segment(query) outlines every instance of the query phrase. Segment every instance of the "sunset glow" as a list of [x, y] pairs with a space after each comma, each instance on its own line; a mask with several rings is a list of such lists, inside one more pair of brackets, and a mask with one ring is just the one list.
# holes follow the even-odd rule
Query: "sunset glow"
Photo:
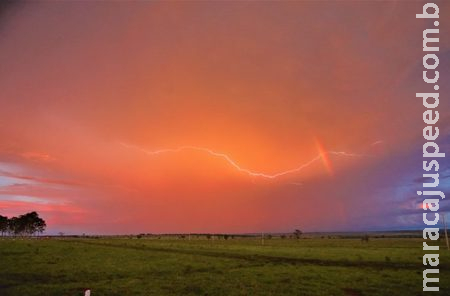
[[[411, 103], [417, 82], [422, 78], [418, 63], [423, 58], [408, 48], [422, 48], [421, 29], [411, 16], [420, 4], [397, 1], [329, 1], [325, 6], [322, 1], [248, 2], [96, 2], [88, 3], [75, 1], [51, 3], [30, 1], [7, 8], [0, 23], [0, 214], [10, 216], [36, 210], [47, 221], [49, 233], [82, 233], [235, 232], [290, 231], [297, 228], [308, 231], [408, 228], [418, 224], [421, 218], [416, 191], [420, 169], [422, 119], [420, 105]], [[450, 152], [450, 111], [448, 100], [442, 100], [440, 107], [440, 147]], [[449, 62], [449, 38], [441, 42], [442, 63]], [[448, 82], [450, 67], [440, 66], [441, 79]], [[441, 175], [450, 176], [450, 164], [441, 162]], [[442, 34], [449, 34], [450, 25], [442, 21]], [[440, 92], [449, 93], [450, 84], [442, 82]], [[318, 22], [317, 17], [332, 14], [327, 22]], [[450, 189], [449, 178], [442, 178], [442, 183]], [[450, 204], [443, 202], [440, 207], [447, 210]], [[442, 10], [449, 9], [449, 3], [442, 3]]]

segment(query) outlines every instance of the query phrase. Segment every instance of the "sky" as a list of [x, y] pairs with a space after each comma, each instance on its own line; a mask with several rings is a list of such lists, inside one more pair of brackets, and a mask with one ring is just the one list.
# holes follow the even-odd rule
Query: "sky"
[[[422, 189], [423, 104], [414, 93], [434, 91], [422, 81], [422, 31], [431, 26], [431, 21], [415, 19], [425, 1], [359, 1], [233, 2], [29, 2], [0, 4], [0, 214], [9, 217], [36, 210], [47, 222], [47, 233], [97, 234], [209, 232], [215, 233], [288, 232], [298, 228], [307, 231], [349, 231], [423, 228], [421, 202], [415, 191]], [[448, 98], [450, 91], [450, 18], [441, 17], [440, 22], [440, 65], [439, 146], [450, 154], [450, 112]], [[440, 159], [440, 189], [450, 194], [450, 160]], [[440, 15], [450, 14], [449, 2], [440, 1]], [[441, 202], [441, 211], [450, 210], [450, 202]]]

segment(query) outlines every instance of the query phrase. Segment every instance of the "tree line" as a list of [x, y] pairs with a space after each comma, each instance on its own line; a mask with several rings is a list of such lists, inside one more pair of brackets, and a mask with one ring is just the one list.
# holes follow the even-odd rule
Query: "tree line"
[[2, 237], [6, 234], [10, 236], [31, 236], [37, 234], [44, 233], [46, 226], [46, 221], [39, 217], [38, 213], [33, 211], [29, 213], [24, 214], [17, 217], [12, 217], [10, 218], [0, 215], [0, 230]]

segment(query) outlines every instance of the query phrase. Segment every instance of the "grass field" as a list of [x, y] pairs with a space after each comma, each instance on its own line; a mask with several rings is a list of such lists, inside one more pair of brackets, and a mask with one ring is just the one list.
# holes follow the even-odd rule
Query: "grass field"
[[[93, 296], [98, 295], [322, 295], [326, 296], [337, 295], [422, 295], [422, 240], [409, 238], [387, 238], [371, 239], [367, 244], [359, 239], [332, 239], [324, 238], [302, 239], [281, 239], [277, 237], [266, 241], [263, 246], [258, 238], [245, 238], [222, 240], [164, 238], [160, 239], [151, 238], [131, 239], [127, 238], [31, 239], [0, 239], [0, 295], [84, 295], [83, 291], [89, 287]], [[440, 292], [432, 295], [450, 295], [450, 253], [441, 241], [440, 262]]]

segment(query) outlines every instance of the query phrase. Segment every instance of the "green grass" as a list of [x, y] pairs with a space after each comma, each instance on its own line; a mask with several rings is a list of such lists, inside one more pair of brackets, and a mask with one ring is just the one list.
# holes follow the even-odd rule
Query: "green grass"
[[[93, 296], [100, 295], [326, 295], [422, 295], [422, 239], [394, 238], [371, 239], [369, 243], [363, 243], [358, 239], [286, 239], [274, 238], [266, 241], [264, 246], [255, 238], [220, 240], [195, 239], [183, 240], [166, 238], [162, 239], [115, 239], [111, 238], [93, 239], [0, 239], [0, 295], [82, 295], [85, 289], [90, 288]], [[450, 253], [442, 244], [440, 254], [440, 292], [432, 295], [450, 295]]]

